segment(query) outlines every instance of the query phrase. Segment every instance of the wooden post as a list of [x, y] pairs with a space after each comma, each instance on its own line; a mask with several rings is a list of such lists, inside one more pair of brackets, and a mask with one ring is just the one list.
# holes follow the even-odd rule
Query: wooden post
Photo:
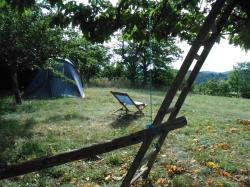
[[[211, 34], [200, 56], [200, 57], [192, 71], [187, 81], [187, 85], [182, 91], [175, 105], [176, 110], [171, 113], [168, 120], [171, 120], [175, 119], [179, 112], [185, 100], [185, 99], [189, 92], [195, 79], [197, 76], [209, 53], [222, 29], [228, 19], [228, 18], [236, 5], [237, 0], [231, 0], [231, 1], [226, 7], [223, 13], [217, 22], [215, 32]], [[149, 160], [147, 166], [148, 170], [144, 173], [144, 178], [147, 178], [150, 171], [155, 161], [157, 154], [154, 154]], [[167, 135], [166, 134], [162, 134], [159, 139], [157, 143], [160, 147], [162, 146], [164, 142]]]
[[[206, 19], [198, 34], [196, 39], [193, 43], [193, 44], [182, 65], [172, 85], [167, 93], [153, 122], [153, 125], [156, 126], [160, 125], [168, 110], [171, 103], [186, 75], [190, 67], [205, 39], [209, 33], [210, 29], [215, 22], [215, 21], [217, 17], [221, 11], [223, 6], [224, 6], [226, 0], [217, 0], [214, 5], [212, 9]], [[129, 186], [131, 181], [137, 170], [153, 139], [151, 138], [144, 141], [137, 154], [131, 166], [128, 171], [126, 176], [121, 186], [125, 187]], [[154, 158], [150, 161], [150, 165], [153, 165]], [[150, 168], [149, 167], [147, 174], [144, 176], [147, 176], [150, 170]], [[162, 137], [165, 136], [166, 135], [162, 135]]]
[[41, 158], [25, 162], [20, 164], [8, 166], [4, 168], [0, 168], [0, 179], [8, 178], [43, 169], [63, 164], [69, 162], [82, 159], [91, 157], [97, 155], [115, 150], [124, 147], [140, 143], [141, 142], [148, 138], [154, 137], [161, 134], [161, 133], [165, 133], [175, 129], [180, 128], [187, 124], [185, 117], [181, 117], [171, 122], [164, 123], [161, 127], [157, 127], [153, 129], [146, 129], [137, 132], [130, 135], [118, 138], [108, 142], [103, 143], [72, 151], [60, 154], [53, 156]]

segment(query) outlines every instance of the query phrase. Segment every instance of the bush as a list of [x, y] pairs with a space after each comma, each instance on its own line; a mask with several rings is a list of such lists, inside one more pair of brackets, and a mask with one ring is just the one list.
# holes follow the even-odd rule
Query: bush
[[172, 68], [171, 70], [170, 68], [168, 69], [158, 69], [154, 70], [152, 74], [153, 74], [152, 77], [152, 85], [157, 88], [160, 87], [167, 87], [171, 85], [173, 81], [175, 76], [175, 73]]
[[222, 96], [229, 96], [231, 90], [228, 81], [223, 80], [219, 80], [211, 79], [206, 83], [200, 84], [196, 84], [194, 87], [194, 92], [197, 93], [209, 95]]
[[114, 79], [118, 79], [122, 77], [123, 77], [123, 76], [125, 73], [124, 67], [122, 65], [118, 64], [114, 65], [111, 65], [105, 66], [103, 71], [102, 73], [102, 77], [105, 77], [109, 79], [110, 80]]
[[96, 79], [91, 79], [89, 83], [89, 86], [104, 87], [110, 87], [125, 88], [129, 88], [130, 86], [130, 81], [128, 79], [124, 78], [118, 78], [109, 80], [108, 78], [94, 78]]
[[234, 69], [230, 75], [229, 80], [229, 82], [232, 88], [232, 91], [237, 93], [237, 95], [241, 95], [244, 98], [250, 98], [250, 62], [244, 62], [242, 63], [238, 63], [234, 68]]

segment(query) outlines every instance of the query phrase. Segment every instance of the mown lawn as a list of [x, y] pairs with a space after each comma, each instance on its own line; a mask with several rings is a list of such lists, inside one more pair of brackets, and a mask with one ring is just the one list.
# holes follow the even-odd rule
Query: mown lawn
[[[199, 95], [190, 95], [185, 102], [180, 115], [186, 116], [189, 124], [184, 128], [170, 133], [160, 153], [150, 176], [151, 182], [147, 182], [148, 186], [250, 186], [250, 130], [249, 126], [237, 123], [237, 119], [250, 119], [250, 100], [233, 98], [205, 96]], [[74, 98], [64, 98], [37, 100], [26, 100], [22, 106], [14, 106], [12, 98], [5, 98], [0, 101], [0, 168], [7, 164], [14, 164], [43, 156], [52, 155], [119, 137], [145, 128], [150, 122], [150, 107], [145, 108], [145, 116], [139, 117], [130, 115], [119, 118], [111, 113], [120, 106], [110, 93], [111, 90], [119, 90], [108, 88], [86, 88], [86, 99]], [[140, 145], [130, 147], [121, 149], [102, 155], [98, 158], [77, 161], [36, 172], [0, 181], [0, 186], [100, 186], [119, 186], [124, 175]], [[129, 93], [134, 99], [149, 103], [148, 91], [127, 89], [118, 89]], [[155, 115], [164, 97], [165, 92], [155, 91], [153, 95], [153, 110]], [[142, 186], [141, 180], [135, 186]]]

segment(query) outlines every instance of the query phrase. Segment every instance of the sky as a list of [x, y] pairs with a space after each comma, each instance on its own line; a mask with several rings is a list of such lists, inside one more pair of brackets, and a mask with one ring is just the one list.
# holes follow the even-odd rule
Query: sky
[[[219, 44], [215, 44], [211, 50], [201, 70], [202, 71], [206, 71], [223, 72], [232, 70], [235, 65], [239, 62], [250, 61], [250, 51], [246, 52], [239, 47], [236, 47], [232, 45], [229, 45], [228, 41], [224, 38]], [[179, 46], [184, 52], [182, 56], [185, 57], [188, 52], [190, 48], [190, 47], [187, 43], [182, 42]], [[178, 69], [181, 65], [184, 59], [184, 58], [173, 63], [174, 68]]]
[[[232, 70], [235, 65], [239, 62], [250, 61], [250, 51], [246, 52], [239, 47], [236, 47], [232, 45], [229, 45], [228, 41], [226, 39], [222, 39], [219, 44], [215, 44], [209, 54], [201, 70], [202, 71], [206, 71], [223, 72]], [[183, 55], [183, 59], [181, 59], [177, 61], [172, 64], [174, 68], [178, 69], [181, 65], [184, 59], [184, 58], [188, 52], [190, 47], [189, 45], [183, 42], [178, 46], [184, 51]], [[85, 3], [89, 1], [87, 0], [75, 0], [80, 3], [81, 2]], [[111, 3], [114, 5], [119, 1], [117, 0], [111, 0]]]

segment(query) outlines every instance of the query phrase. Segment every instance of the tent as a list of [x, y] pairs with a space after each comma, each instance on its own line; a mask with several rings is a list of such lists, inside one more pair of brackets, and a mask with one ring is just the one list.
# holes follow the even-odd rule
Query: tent
[[69, 60], [67, 59], [55, 59], [56, 62], [52, 72], [51, 70], [39, 69], [37, 73], [33, 79], [28, 86], [24, 93], [24, 96], [33, 97], [49, 97], [70, 96], [75, 96], [84, 98], [83, 97], [85, 96], [83, 90], [83, 84], [74, 64]]

